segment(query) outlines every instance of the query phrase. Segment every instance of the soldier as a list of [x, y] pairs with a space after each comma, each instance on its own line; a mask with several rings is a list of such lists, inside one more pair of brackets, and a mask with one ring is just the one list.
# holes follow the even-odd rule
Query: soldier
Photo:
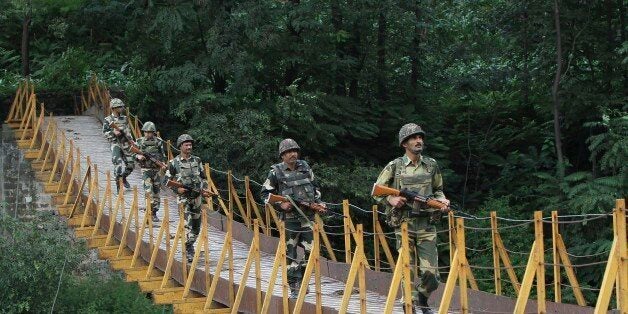
[[[151, 198], [152, 218], [153, 222], [160, 222], [156, 214], [160, 206], [160, 193], [162, 174], [162, 169], [165, 169], [164, 161], [166, 160], [166, 154], [162, 139], [156, 136], [156, 128], [153, 122], [148, 121], [144, 123], [142, 129], [144, 136], [137, 139], [136, 145], [143, 154], [137, 153], [136, 157], [141, 167], [144, 191], [146, 196]], [[149, 157], [152, 157], [162, 162], [163, 168]]]
[[127, 117], [123, 114], [125, 104], [119, 98], [114, 98], [109, 102], [112, 112], [110, 116], [105, 117], [102, 132], [111, 144], [112, 160], [116, 182], [117, 192], [120, 188], [121, 179], [126, 189], [130, 189], [130, 185], [126, 179], [132, 172], [134, 168], [134, 156], [130, 149], [134, 142], [129, 126]]
[[[261, 194], [262, 199], [267, 203], [270, 194], [289, 196], [296, 201], [317, 203], [323, 212], [327, 207], [320, 200], [320, 192], [312, 171], [308, 164], [303, 160], [298, 160], [300, 147], [293, 139], [284, 139], [279, 145], [279, 156], [283, 161], [272, 166], [267, 178], [262, 187]], [[301, 211], [308, 217], [303, 217], [295, 210], [290, 202], [279, 202], [271, 205], [280, 212], [281, 218], [285, 224], [286, 232], [287, 262], [288, 266], [287, 275], [291, 290], [290, 298], [297, 298], [306, 262], [312, 249], [313, 235], [310, 223], [315, 213], [312, 207], [300, 206]], [[304, 261], [297, 262], [297, 246], [303, 247], [305, 251]]]
[[199, 234], [201, 221], [201, 206], [202, 200], [200, 191], [207, 189], [208, 185], [202, 162], [200, 158], [191, 154], [194, 142], [193, 138], [187, 134], [181, 134], [177, 140], [177, 146], [180, 150], [180, 154], [168, 162], [166, 173], [166, 180], [173, 180], [199, 190], [193, 191], [180, 187], [171, 189], [177, 194], [177, 203], [184, 208], [184, 212], [186, 235], [186, 255], [188, 262], [192, 261], [194, 254], [194, 244]]
[[[401, 223], [407, 221], [408, 227], [410, 250], [409, 250], [412, 278], [416, 278], [416, 262], [415, 257], [418, 252], [419, 266], [417, 283], [412, 289], [412, 298], [415, 309], [420, 308], [423, 313], [433, 313], [427, 302], [430, 295], [439, 286], [438, 259], [436, 240], [436, 229], [431, 218], [440, 216], [441, 210], [429, 208], [424, 204], [398, 196], [375, 197], [375, 199], [386, 208], [386, 222], [396, 230], [396, 244], [398, 251], [401, 246]], [[410, 123], [403, 126], [399, 132], [399, 144], [405, 151], [405, 155], [389, 162], [378, 177], [376, 184], [388, 186], [397, 189], [405, 188], [425, 196], [431, 196], [449, 206], [449, 201], [443, 193], [443, 179], [436, 161], [432, 158], [422, 155], [424, 144], [425, 133], [418, 124]]]

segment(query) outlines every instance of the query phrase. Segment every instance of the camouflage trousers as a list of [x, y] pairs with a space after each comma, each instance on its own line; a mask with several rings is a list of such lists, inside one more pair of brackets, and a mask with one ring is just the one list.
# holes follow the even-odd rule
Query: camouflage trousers
[[[412, 218], [408, 219], [409, 243], [409, 247], [411, 271], [411, 277], [415, 283], [412, 287], [412, 300], [418, 301], [419, 292], [427, 297], [439, 286], [438, 255], [436, 241], [436, 230], [435, 226], [429, 223], [429, 217], [420, 217], [418, 218]], [[396, 239], [396, 246], [398, 250], [402, 247], [402, 241], [401, 228], [395, 229]]]
[[131, 174], [133, 170], [135, 165], [135, 161], [133, 155], [130, 151], [124, 149], [118, 144], [111, 144], [112, 162], [114, 166], [114, 174], [116, 178], [121, 176], [125, 177]]
[[159, 195], [162, 183], [162, 173], [160, 169], [142, 168], [142, 174], [143, 186], [145, 193], [145, 197], [151, 200], [151, 207], [153, 214], [159, 210], [160, 206], [160, 195]]
[[185, 223], [186, 243], [187, 247], [194, 245], [197, 239], [198, 235], [200, 231], [201, 221], [201, 209], [202, 201], [201, 197], [191, 198], [184, 197], [178, 196], [177, 201], [178, 205], [183, 207]]
[[[294, 218], [289, 218], [284, 220], [286, 231], [286, 254], [287, 274], [288, 284], [297, 283], [301, 282], [307, 261], [313, 245], [313, 233], [307, 222]], [[297, 247], [300, 246], [306, 251], [303, 260], [298, 261], [297, 256]]]

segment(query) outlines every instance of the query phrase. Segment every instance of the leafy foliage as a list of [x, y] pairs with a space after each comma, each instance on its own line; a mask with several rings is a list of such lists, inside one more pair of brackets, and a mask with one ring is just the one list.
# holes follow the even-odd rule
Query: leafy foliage
[[[627, 195], [627, 134], [626, 80], [627, 53], [625, 13], [620, 1], [583, 2], [571, 0], [560, 1], [563, 60], [559, 94], [562, 104], [559, 119], [565, 158], [564, 165], [558, 165], [554, 135], [551, 90], [556, 67], [556, 40], [552, 2], [533, 0], [518, 2], [499, 0], [422, 2], [410, 1], [206, 1], [91, 1], [69, 0], [56, 2], [34, 1], [31, 40], [32, 78], [38, 82], [38, 90], [77, 88], [94, 72], [144, 120], [155, 121], [164, 138], [172, 140], [185, 131], [197, 138], [196, 152], [217, 169], [233, 169], [237, 176], [250, 175], [252, 180], [263, 181], [276, 156], [277, 143], [288, 136], [297, 140], [321, 181], [324, 199], [335, 204], [346, 198], [366, 209], [370, 208], [369, 188], [384, 164], [403, 153], [396, 140], [400, 125], [417, 121], [427, 132], [426, 155], [436, 158], [445, 176], [445, 193], [468, 212], [485, 215], [490, 209], [502, 216], [530, 219], [533, 210], [557, 210], [562, 214], [607, 213], [616, 199]], [[8, 99], [20, 74], [21, 23], [26, 8], [18, 1], [0, 2], [0, 25], [9, 31], [0, 33], [0, 99]], [[564, 231], [567, 247], [574, 252], [595, 252], [608, 245], [609, 233], [601, 239], [598, 230], [584, 224], [570, 224]], [[502, 236], [511, 250], [525, 252], [530, 246], [515, 232]], [[593, 267], [579, 275], [583, 285], [597, 286], [601, 269]], [[474, 238], [469, 245], [485, 248], [486, 239]], [[355, 215], [358, 222], [370, 223], [370, 217]]]

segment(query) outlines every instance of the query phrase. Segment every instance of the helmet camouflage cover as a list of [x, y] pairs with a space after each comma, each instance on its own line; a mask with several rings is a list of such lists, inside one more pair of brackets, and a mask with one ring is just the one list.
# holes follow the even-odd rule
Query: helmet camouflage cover
[[410, 137], [414, 135], [419, 134], [424, 137], [426, 133], [422, 130], [420, 126], [414, 123], [408, 123], [401, 127], [400, 131], [399, 132], [399, 145], [401, 146], [404, 141]]
[[142, 129], [140, 130], [147, 132], [156, 132], [156, 127], [154, 123], [150, 121], [148, 121], [144, 123]]
[[279, 145], [278, 153], [279, 157], [281, 157], [283, 153], [288, 152], [286, 151], [297, 149], [295, 150], [300, 150], [300, 146], [297, 144], [295, 140], [288, 138], [283, 140], [282, 140]]
[[189, 141], [194, 142], [193, 138], [188, 134], [183, 134], [179, 136], [177, 140], [177, 148], [181, 148], [180, 147], [184, 142], [188, 142]]
[[110, 102], [110, 106], [113, 110], [113, 108], [124, 107], [125, 105], [121, 99], [117, 98], [112, 98]]

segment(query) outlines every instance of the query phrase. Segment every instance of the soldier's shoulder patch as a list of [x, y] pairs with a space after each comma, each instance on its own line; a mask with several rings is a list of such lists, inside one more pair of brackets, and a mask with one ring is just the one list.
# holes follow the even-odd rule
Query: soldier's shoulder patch
[[437, 165], [437, 161], [433, 158], [432, 157], [424, 156], [423, 158], [424, 162], [428, 164], [429, 165], [433, 166]]

